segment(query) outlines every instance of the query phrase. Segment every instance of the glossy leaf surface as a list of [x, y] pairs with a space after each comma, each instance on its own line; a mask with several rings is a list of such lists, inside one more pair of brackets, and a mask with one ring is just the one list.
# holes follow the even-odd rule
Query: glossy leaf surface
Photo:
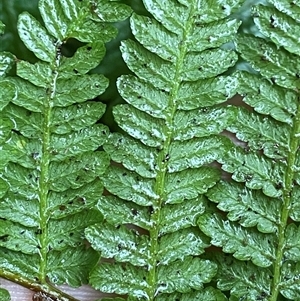
[[[99, 102], [91, 101], [107, 89], [108, 81], [102, 74], [87, 74], [99, 64], [105, 53], [105, 43], [113, 37], [116, 31], [111, 25], [105, 24], [91, 12], [91, 3], [70, 0], [64, 1], [53, 0], [47, 1], [40, 0], [38, 5], [45, 27], [38, 22], [33, 16], [26, 12], [19, 15], [18, 28], [19, 34], [27, 48], [33, 52], [38, 60], [34, 63], [16, 60], [16, 76], [12, 78], [7, 77], [0, 81], [1, 138], [0, 183], [1, 190], [0, 221], [0, 244], [1, 248], [0, 265], [0, 275], [23, 284], [36, 291], [43, 291], [54, 300], [75, 300], [53, 287], [64, 283], [74, 287], [87, 283], [90, 270], [99, 261], [99, 254], [91, 248], [87, 247], [84, 240], [84, 231], [86, 227], [101, 222], [103, 217], [101, 213], [94, 208], [103, 191], [102, 177], [109, 163], [108, 155], [99, 149], [108, 137], [108, 128], [98, 122], [105, 110], [105, 106]], [[73, 56], [66, 56], [61, 48], [71, 38], [87, 42], [78, 46]], [[1, 76], [7, 73], [14, 57], [6, 53], [1, 53]], [[91, 31], [91, 28], [102, 28], [103, 31]], [[108, 5], [103, 13], [110, 14]]]
[[[91, 273], [91, 285], [97, 289], [110, 293], [126, 294], [130, 300], [172, 300], [196, 296], [217, 272], [217, 266], [209, 260], [198, 258], [209, 245], [206, 236], [195, 228], [197, 219], [205, 211], [206, 201], [204, 195], [220, 178], [220, 171], [209, 165], [230, 148], [230, 142], [219, 134], [236, 119], [236, 112], [232, 106], [218, 106], [236, 93], [237, 77], [221, 75], [236, 63], [237, 57], [235, 51], [218, 48], [225, 43], [229, 42], [238, 29], [239, 22], [225, 18], [237, 7], [240, 1], [232, 1], [225, 12], [218, 1], [168, 1], [144, 0], [144, 5], [151, 16], [132, 15], [130, 19], [131, 30], [137, 41], [128, 40], [121, 43], [121, 51], [124, 60], [133, 74], [120, 76], [116, 85], [126, 103], [113, 108], [114, 117], [123, 133], [112, 133], [103, 149], [108, 152], [115, 163], [109, 168], [104, 177], [104, 184], [110, 195], [99, 200], [98, 207], [105, 219], [105, 224], [88, 227], [85, 234], [93, 248], [101, 252], [103, 257], [113, 259], [115, 264], [102, 263]], [[216, 27], [220, 30], [210, 44], [199, 32], [211, 34]], [[217, 68], [213, 61], [221, 57]], [[224, 296], [216, 289], [221, 301]]]
[[299, 300], [299, 259], [299, 204], [299, 139], [300, 135], [299, 86], [299, 54], [298, 47], [299, 41], [297, 37], [299, 30], [299, 2], [269, 1], [271, 5], [257, 5], [252, 8], [254, 21], [260, 32], [257, 36], [242, 34], [237, 36], [236, 47], [242, 58], [252, 66], [252, 73], [242, 72], [238, 74], [238, 92], [243, 98], [244, 104], [237, 109], [237, 120], [226, 128], [234, 137], [236, 144], [218, 160], [222, 165], [222, 169], [230, 175], [211, 189], [207, 194], [210, 201], [217, 204], [217, 209], [198, 217], [198, 224], [201, 230], [210, 237], [213, 245], [222, 248], [224, 254], [215, 257], [219, 267], [216, 277], [218, 288], [224, 291], [230, 291], [230, 300], [247, 300], [251, 301], [262, 300], [274, 301], [285, 300]]

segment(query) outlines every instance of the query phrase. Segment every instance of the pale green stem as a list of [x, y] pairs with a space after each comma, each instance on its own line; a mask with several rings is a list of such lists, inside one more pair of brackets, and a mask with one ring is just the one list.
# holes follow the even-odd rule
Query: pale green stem
[[285, 171], [284, 186], [282, 200], [283, 198], [283, 204], [278, 231], [278, 245], [276, 253], [276, 259], [274, 265], [274, 276], [271, 288], [271, 294], [270, 301], [277, 301], [280, 290], [281, 274], [285, 244], [285, 233], [288, 221], [289, 216], [289, 212], [291, 208], [291, 196], [293, 188], [294, 172], [294, 166], [299, 143], [300, 129], [300, 105], [298, 108], [297, 114], [295, 118], [293, 127], [290, 138], [290, 150], [288, 154], [287, 161], [287, 166]]
[[[187, 52], [187, 37], [192, 29], [193, 22], [193, 18], [190, 18], [187, 24], [186, 30], [183, 34], [182, 40], [180, 45], [178, 45], [179, 49], [179, 53], [176, 65], [176, 72], [173, 80], [174, 84], [170, 92], [169, 103], [170, 112], [166, 121], [166, 125], [163, 130], [167, 134], [167, 138], [158, 157], [158, 165], [159, 171], [156, 179], [155, 192], [159, 197], [159, 198], [153, 207], [153, 212], [151, 218], [154, 226], [150, 231], [150, 253], [151, 261], [149, 266], [148, 283], [150, 288], [147, 293], [149, 300], [153, 300], [155, 299], [158, 282], [157, 271], [157, 255], [159, 251], [159, 231], [161, 220], [161, 211], [165, 195], [164, 188], [165, 190], [165, 183], [167, 172], [167, 165], [173, 133], [172, 129], [173, 129], [174, 118], [177, 108], [175, 101], [174, 101], [177, 97], [180, 85], [180, 78], [183, 67], [184, 58]], [[195, 8], [191, 8], [191, 16], [194, 12]]]

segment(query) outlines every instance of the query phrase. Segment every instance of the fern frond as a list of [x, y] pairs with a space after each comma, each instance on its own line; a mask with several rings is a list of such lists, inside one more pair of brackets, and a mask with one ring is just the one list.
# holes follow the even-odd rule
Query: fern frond
[[[237, 57], [234, 51], [219, 48], [231, 40], [240, 23], [226, 18], [240, 1], [230, 1], [221, 4], [217, 1], [153, 1], [143, 1], [151, 17], [132, 15], [130, 22], [132, 31], [137, 41], [123, 41], [121, 47], [123, 58], [134, 75], [122, 75], [117, 82], [118, 90], [127, 103], [115, 107], [113, 113], [118, 124], [125, 133], [113, 133], [104, 147], [117, 164], [110, 167], [104, 178], [104, 184], [110, 195], [99, 200], [98, 207], [107, 222], [103, 225], [89, 227], [86, 231], [87, 238], [95, 249], [100, 251], [105, 258], [113, 258], [117, 263], [103, 263], [92, 272], [90, 282], [96, 289], [110, 293], [126, 294], [130, 300], [173, 300], [177, 298], [184, 300], [207, 296], [208, 300], [214, 300], [214, 294], [209, 290], [197, 293], [216, 273], [216, 264], [198, 257], [208, 245], [206, 236], [195, 228], [197, 217], [205, 211], [206, 200], [203, 194], [220, 179], [220, 172], [209, 165], [231, 146], [226, 138], [218, 134], [235, 119], [234, 108], [219, 105], [235, 94], [237, 81], [235, 77], [220, 75], [236, 63]], [[217, 292], [221, 300], [225, 298], [221, 293]], [[213, 63], [221, 58], [218, 64]]]
[[218, 204], [218, 208], [224, 212], [228, 212], [227, 217], [230, 221], [237, 222], [244, 227], [252, 227], [256, 226], [259, 232], [266, 233], [273, 233], [276, 231], [278, 222], [281, 205], [279, 199], [273, 199], [263, 194], [261, 190], [252, 190], [239, 183], [220, 182], [207, 193], [210, 200]]
[[212, 212], [199, 217], [198, 222], [201, 230], [210, 237], [212, 244], [222, 248], [225, 253], [232, 253], [235, 258], [224, 256], [217, 260], [219, 268], [216, 278], [221, 291], [230, 291], [231, 300], [263, 300], [274, 301], [286, 299], [298, 300], [300, 295], [299, 274], [299, 227], [297, 223], [299, 219], [299, 149], [300, 118], [299, 103], [299, 53], [298, 49], [299, 15], [300, 6], [298, 2], [279, 1], [270, 1], [274, 6], [257, 5], [253, 9], [254, 22], [265, 38], [241, 34], [237, 39], [236, 46], [241, 55], [257, 73], [253, 75], [242, 71], [239, 75], [239, 86], [238, 91], [243, 97], [243, 101], [251, 107], [238, 108], [237, 120], [227, 128], [241, 141], [240, 146], [235, 146], [219, 160], [224, 170], [232, 174], [230, 182], [220, 182], [207, 195], [223, 213]]
[[218, 272], [215, 279], [218, 279], [218, 287], [223, 291], [231, 291], [231, 295], [230, 300], [238, 300], [241, 298], [245, 298], [245, 300], [269, 300], [271, 293], [271, 288], [269, 279], [273, 278], [272, 277], [272, 272], [268, 269], [258, 269], [255, 265], [248, 261], [240, 261], [224, 254], [219, 254], [214, 256], [215, 262], [219, 263], [218, 264]]
[[[63, 300], [76, 300], [58, 291], [55, 285], [65, 283], [76, 287], [86, 282], [89, 272], [99, 259], [97, 252], [87, 247], [84, 238], [84, 229], [102, 220], [102, 214], [93, 208], [103, 191], [103, 185], [100, 179], [109, 163], [108, 155], [98, 149], [106, 141], [108, 133], [107, 126], [96, 123], [105, 111], [104, 105], [91, 99], [104, 92], [109, 82], [103, 75], [87, 73], [99, 64], [105, 53], [105, 43], [114, 37], [116, 29], [100, 20], [98, 15], [102, 12], [106, 16], [104, 20], [110, 22], [129, 14], [128, 9], [117, 13], [108, 6], [100, 8], [100, 2], [95, 4], [79, 1], [40, 0], [38, 5], [45, 27], [27, 12], [20, 14], [18, 22], [18, 29], [20, 37], [28, 49], [32, 51], [38, 60], [35, 64], [23, 61], [16, 61], [17, 76], [0, 81], [1, 89], [1, 133], [8, 129], [1, 137], [1, 157], [0, 244], [1, 248], [0, 267], [0, 275], [37, 291], [44, 291], [55, 298]], [[65, 56], [63, 48], [70, 38], [83, 42], [72, 57]], [[2, 53], [1, 62], [1, 75], [9, 69], [3, 65], [10, 61], [10, 56]], [[5, 153], [9, 154], [8, 159], [4, 161]]]

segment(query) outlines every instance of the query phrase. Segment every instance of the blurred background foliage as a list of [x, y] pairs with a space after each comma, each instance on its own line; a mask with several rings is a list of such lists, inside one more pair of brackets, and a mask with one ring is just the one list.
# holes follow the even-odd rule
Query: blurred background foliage
[[[121, 40], [133, 38], [130, 29], [129, 20], [123, 21], [112, 24], [118, 29], [118, 36], [106, 45], [107, 51], [104, 60], [100, 63], [98, 67], [91, 71], [93, 73], [103, 73], [110, 81], [110, 86], [104, 94], [97, 98], [108, 105], [106, 114], [102, 117], [101, 122], [109, 126], [112, 130], [116, 130], [116, 126], [113, 120], [111, 109], [114, 105], [123, 101], [120, 96], [116, 88], [116, 80], [121, 74], [125, 74], [130, 72], [123, 61], [119, 48]], [[43, 24], [43, 21], [39, 13], [38, 6], [38, 0], [0, 0], [0, 20], [6, 25], [4, 35], [0, 37], [0, 51], [8, 51], [12, 53], [19, 59], [28, 61], [34, 63], [37, 59], [25, 46], [18, 36], [17, 27], [17, 22], [18, 16], [22, 11], [27, 11]], [[243, 6], [232, 16], [243, 21], [241, 31], [257, 35], [259, 34], [251, 18], [251, 6], [258, 3], [266, 4], [266, 0], [246, 0]], [[120, 2], [124, 3], [130, 6], [136, 13], [146, 15], [147, 13], [141, 0], [121, 0]], [[77, 41], [71, 41], [67, 43], [65, 51], [73, 53], [79, 45]], [[249, 70], [249, 66], [240, 60], [235, 69], [245, 69]]]

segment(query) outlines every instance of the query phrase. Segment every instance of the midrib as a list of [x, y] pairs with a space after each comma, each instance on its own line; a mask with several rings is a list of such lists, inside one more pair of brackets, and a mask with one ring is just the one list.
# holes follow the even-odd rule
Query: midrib
[[277, 301], [279, 293], [280, 288], [281, 276], [281, 270], [283, 262], [283, 258], [285, 245], [285, 235], [291, 206], [293, 185], [294, 175], [295, 174], [294, 167], [296, 156], [297, 151], [299, 143], [300, 133], [300, 106], [298, 104], [297, 113], [294, 119], [293, 126], [290, 137], [290, 146], [287, 158], [287, 165], [285, 170], [283, 191], [282, 200], [283, 201], [279, 227], [278, 228], [278, 246], [276, 252], [276, 259], [274, 265], [273, 279], [271, 289], [271, 294], [270, 301]]
[[[187, 21], [185, 29], [183, 33], [176, 62], [175, 73], [173, 80], [173, 86], [171, 87], [168, 105], [169, 110], [164, 128], [162, 130], [166, 135], [167, 138], [158, 156], [158, 160], [157, 165], [159, 169], [156, 179], [154, 190], [159, 197], [156, 203], [154, 203], [153, 212], [151, 216], [151, 220], [154, 227], [149, 231], [150, 239], [150, 259], [148, 279], [149, 290], [147, 291], [148, 300], [154, 300], [157, 293], [157, 286], [158, 282], [157, 275], [157, 255], [159, 251], [159, 245], [158, 241], [159, 235], [159, 230], [161, 222], [161, 211], [165, 196], [164, 191], [170, 150], [174, 129], [174, 116], [177, 110], [176, 100], [181, 82], [181, 74], [185, 57], [187, 52], [187, 39], [193, 27], [193, 16], [195, 12], [197, 1], [192, 1], [191, 6], [190, 15]], [[176, 48], [178, 45], [174, 45]]]
[[40, 176], [39, 181], [39, 203], [40, 225], [41, 233], [39, 241], [40, 241], [40, 255], [39, 280], [43, 283], [46, 281], [47, 267], [48, 241], [47, 230], [49, 218], [47, 210], [49, 206], [48, 202], [49, 186], [50, 147], [51, 140], [50, 139], [51, 133], [50, 129], [51, 125], [51, 117], [53, 105], [53, 101], [55, 97], [56, 93], [56, 89], [58, 74], [58, 68], [60, 63], [61, 57], [60, 49], [61, 45], [60, 43], [57, 43], [56, 48], [57, 55], [55, 61], [53, 65], [53, 75], [51, 83], [47, 97], [45, 97], [43, 110], [44, 114], [42, 143], [41, 168]]

